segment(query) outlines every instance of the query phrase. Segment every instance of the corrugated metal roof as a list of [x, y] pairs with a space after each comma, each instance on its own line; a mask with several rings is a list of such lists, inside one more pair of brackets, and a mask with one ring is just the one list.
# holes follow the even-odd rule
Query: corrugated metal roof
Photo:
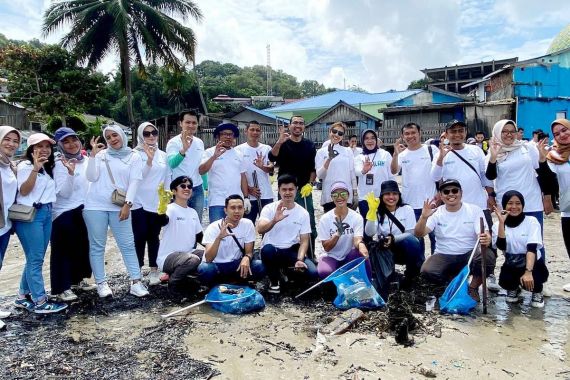
[[361, 104], [388, 104], [422, 91], [420, 90], [390, 91], [379, 93], [367, 93], [344, 90], [338, 90], [329, 93], [287, 104], [267, 109], [266, 111], [273, 112], [282, 112], [309, 109], [314, 109], [329, 108], [341, 101], [353, 106]]
[[285, 122], [287, 125], [289, 122], [289, 120], [285, 118], [279, 117], [273, 114], [268, 112], [265, 110], [260, 110], [252, 107], [246, 106], [244, 106], [244, 108], [250, 111], [261, 115], [271, 119], [277, 119], [281, 122]]

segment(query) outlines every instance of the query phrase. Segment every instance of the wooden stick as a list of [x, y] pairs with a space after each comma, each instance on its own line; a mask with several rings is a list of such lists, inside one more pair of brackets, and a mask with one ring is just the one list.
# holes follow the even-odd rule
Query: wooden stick
[[[260, 190], [258, 181], [257, 172], [254, 170], [252, 174], [253, 181], [254, 185], [254, 187]], [[262, 210], [261, 195], [257, 197], [258, 210], [258, 214], [259, 216]], [[257, 218], [257, 215], [256, 216]]]
[[168, 314], [162, 315], [160, 316], [163, 318], [168, 318], [175, 315], [185, 311], [203, 304], [207, 302], [205, 298], [204, 300], [200, 301], [185, 307], [172, 312]]
[[[482, 289], [483, 295], [482, 299], [483, 307], [483, 313], [487, 315], [487, 299], [486, 266], [486, 247], [482, 244], [480, 244], [481, 257], [482, 267]], [[485, 230], [485, 226], [483, 217], [480, 217], [480, 231], [482, 234]]]
[[296, 299], [310, 291], [319, 286], [326, 281], [324, 280], [326, 279], [322, 280], [317, 283], [304, 291], [296, 296], [295, 295], [295, 299]]

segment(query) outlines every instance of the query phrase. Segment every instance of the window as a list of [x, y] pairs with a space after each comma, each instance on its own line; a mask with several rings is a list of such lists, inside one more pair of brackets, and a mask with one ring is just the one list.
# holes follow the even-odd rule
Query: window
[[556, 112], [556, 119], [566, 119], [567, 113], [566, 111], [559, 111], [561, 112]]

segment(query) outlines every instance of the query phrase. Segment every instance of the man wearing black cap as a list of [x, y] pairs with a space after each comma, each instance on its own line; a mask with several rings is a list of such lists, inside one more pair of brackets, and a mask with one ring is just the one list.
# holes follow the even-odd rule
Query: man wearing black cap
[[239, 129], [234, 124], [228, 123], [222, 123], [215, 128], [214, 133], [214, 137], [219, 139], [217, 145], [209, 148], [205, 151], [199, 170], [200, 176], [209, 172], [208, 181], [209, 219], [210, 223], [225, 217], [224, 208], [225, 200], [229, 195], [236, 194], [243, 194], [245, 211], [247, 214], [251, 208], [251, 204], [248, 198], [248, 186], [246, 174], [246, 167], [242, 157], [233, 147], [234, 139], [239, 137]]
[[[422, 275], [429, 281], [437, 283], [447, 283], [460, 272], [468, 262], [472, 251], [477, 242], [478, 237], [483, 246], [488, 247], [492, 241], [487, 224], [485, 222], [485, 231], [480, 232], [480, 218], [485, 218], [480, 207], [462, 201], [463, 190], [460, 181], [453, 179], [447, 179], [440, 184], [439, 193], [444, 204], [433, 211], [429, 202], [425, 200], [421, 215], [415, 227], [414, 232], [417, 237], [421, 238], [433, 230], [436, 238], [435, 254], [429, 257], [422, 266], [421, 271]], [[471, 264], [471, 272], [473, 276], [470, 286], [469, 293], [475, 300], [479, 300], [478, 289], [482, 282], [481, 265], [481, 252], [477, 250]], [[491, 273], [495, 266], [496, 256], [490, 249], [485, 248], [487, 268], [487, 273]]]

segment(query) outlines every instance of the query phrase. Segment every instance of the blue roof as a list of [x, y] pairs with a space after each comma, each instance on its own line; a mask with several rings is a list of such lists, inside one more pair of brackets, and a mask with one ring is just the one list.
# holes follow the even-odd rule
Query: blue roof
[[313, 97], [267, 109], [266, 111], [275, 112], [282, 112], [306, 109], [316, 109], [329, 108], [341, 101], [354, 106], [361, 104], [388, 104], [423, 91], [419, 90], [391, 91], [379, 93], [367, 93], [344, 90], [338, 90], [336, 91]]
[[247, 106], [244, 106], [244, 108], [250, 111], [274, 120], [278, 119], [280, 122], [284, 122], [287, 124], [289, 123], [289, 119], [277, 116], [264, 110], [262, 110]]

